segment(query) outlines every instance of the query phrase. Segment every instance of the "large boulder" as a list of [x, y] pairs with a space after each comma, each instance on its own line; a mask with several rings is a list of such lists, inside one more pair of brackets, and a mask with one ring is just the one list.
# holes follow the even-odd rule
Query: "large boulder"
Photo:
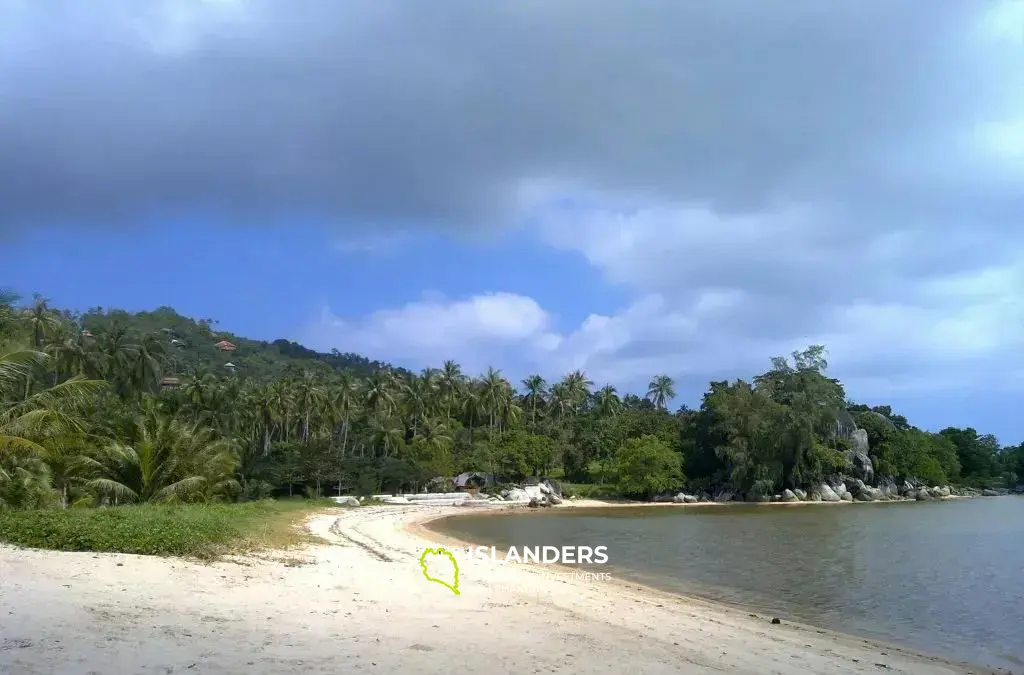
[[730, 502], [734, 500], [735, 496], [733, 492], [726, 490], [724, 490], [719, 492], [714, 496], [712, 501], [719, 503], [725, 503]]
[[852, 465], [855, 476], [870, 484], [874, 479], [874, 470], [872, 461], [868, 453], [869, 449], [869, 444], [867, 432], [863, 429], [856, 429], [851, 433], [849, 441], [850, 447], [846, 454], [847, 458]]
[[800, 501], [799, 497], [791, 490], [787, 489], [782, 492], [780, 501], [787, 502], [795, 502]]
[[840, 495], [835, 492], [832, 487], [826, 483], [822, 483], [812, 492], [820, 495], [821, 501], [828, 502], [837, 502], [841, 501]]
[[929, 501], [933, 499], [933, 498], [929, 490], [925, 487], [921, 487], [916, 493], [916, 499], [919, 501]]
[[863, 486], [857, 493], [854, 498], [858, 501], [867, 502], [882, 500], [885, 496], [880, 489], [868, 486]]
[[342, 506], [357, 507], [361, 505], [359, 499], [353, 496], [340, 496], [333, 498], [336, 503]]
[[755, 492], [752, 491], [745, 494], [745, 501], [755, 503], [765, 503], [770, 502], [771, 498], [770, 496]]
[[798, 501], [807, 501], [808, 497], [807, 493], [801, 489], [796, 489], [793, 491]]
[[514, 488], [507, 491], [507, 494], [503, 493], [506, 499], [506, 500], [517, 503], [529, 503], [533, 497], [523, 488]]

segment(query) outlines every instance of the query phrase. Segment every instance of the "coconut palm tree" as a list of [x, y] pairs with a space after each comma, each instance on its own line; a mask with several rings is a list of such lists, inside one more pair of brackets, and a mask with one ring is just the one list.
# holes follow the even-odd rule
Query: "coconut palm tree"
[[57, 385], [38, 389], [25, 398], [20, 397], [22, 386], [35, 369], [42, 368], [51, 360], [46, 354], [29, 349], [0, 354], [0, 456], [10, 453], [42, 454], [46, 452], [46, 444], [51, 441], [83, 433], [83, 414], [85, 409], [106, 386], [105, 382], [75, 377]]
[[545, 403], [544, 398], [547, 392], [547, 382], [540, 374], [532, 374], [522, 380], [522, 384], [525, 389], [525, 394], [523, 398], [523, 402], [528, 404], [531, 416], [531, 424], [536, 424], [537, 409]]
[[37, 294], [33, 296], [32, 304], [25, 312], [25, 320], [29, 327], [33, 349], [41, 350], [47, 335], [59, 325], [59, 320], [49, 308], [47, 299]]
[[588, 398], [590, 394], [590, 388], [595, 384], [585, 374], [582, 370], [576, 369], [564, 377], [561, 383], [564, 387], [564, 391], [570, 405], [574, 413], [578, 413], [581, 407]]
[[450, 426], [452, 410], [457, 408], [457, 400], [465, 384], [465, 377], [459, 364], [452, 360], [446, 360], [438, 377], [439, 393], [444, 406], [446, 421]]
[[596, 406], [598, 413], [602, 416], [613, 416], [617, 414], [621, 408], [621, 401], [618, 395], [615, 387], [609, 384], [601, 388], [596, 395]]
[[55, 494], [51, 485], [48, 467], [40, 458], [27, 455], [0, 456], [0, 511], [7, 509], [29, 509], [40, 508], [50, 505], [54, 500]]
[[646, 398], [652, 402], [658, 408], [662, 410], [666, 409], [667, 402], [676, 396], [676, 392], [674, 388], [674, 380], [667, 375], [662, 374], [656, 376], [650, 380]]
[[163, 416], [153, 409], [145, 412], [137, 422], [136, 439], [133, 445], [116, 442], [110, 443], [88, 461], [97, 476], [86, 484], [114, 503], [132, 503], [182, 501], [201, 495], [206, 491], [231, 486], [237, 461], [231, 444], [215, 436], [209, 429], [174, 418]]

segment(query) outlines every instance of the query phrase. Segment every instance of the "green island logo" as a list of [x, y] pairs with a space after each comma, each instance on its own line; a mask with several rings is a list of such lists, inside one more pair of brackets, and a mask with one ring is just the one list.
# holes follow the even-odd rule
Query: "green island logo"
[[[443, 548], [427, 548], [422, 553], [419, 560], [424, 576], [427, 580], [443, 585], [450, 590], [456, 595], [460, 595], [458, 588], [459, 567], [455, 557], [452, 553]], [[436, 556], [443, 560], [445, 556], [450, 562], [453, 570], [452, 583], [442, 579], [432, 576], [428, 571], [427, 556]]]

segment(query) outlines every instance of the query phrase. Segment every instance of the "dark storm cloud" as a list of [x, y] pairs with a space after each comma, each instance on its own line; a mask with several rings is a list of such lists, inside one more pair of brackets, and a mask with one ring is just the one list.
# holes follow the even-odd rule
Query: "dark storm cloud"
[[352, 224], [419, 223], [453, 226], [498, 225], [514, 214], [519, 187], [537, 180], [569, 181], [595, 190], [644, 191], [659, 199], [705, 202], [721, 212], [749, 210], [814, 194], [883, 193], [885, 186], [866, 181], [887, 158], [878, 149], [922, 143], [977, 113], [980, 92], [993, 92], [999, 83], [981, 78], [980, 65], [949, 46], [974, 3], [905, 0], [716, 2], [701, 0], [562, 1], [401, 3], [384, 0], [219, 1], [181, 0], [148, 3], [120, 0], [69, 2], [8, 2], [0, 12], [0, 228], [22, 228], [45, 222], [105, 223], [210, 208], [245, 219], [301, 212]]

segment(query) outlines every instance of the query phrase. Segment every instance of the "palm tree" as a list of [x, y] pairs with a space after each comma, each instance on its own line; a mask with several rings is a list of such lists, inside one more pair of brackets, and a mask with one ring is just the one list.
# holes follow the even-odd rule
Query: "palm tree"
[[26, 312], [26, 321], [29, 326], [33, 347], [37, 350], [42, 348], [44, 339], [59, 323], [57, 317], [49, 310], [48, 300], [37, 294], [33, 296], [33, 303]]
[[461, 367], [458, 363], [452, 360], [445, 360], [438, 378], [439, 393], [444, 404], [446, 421], [451, 424], [451, 411], [465, 383], [465, 377], [462, 372]]
[[325, 393], [314, 373], [307, 371], [295, 389], [295, 403], [302, 418], [301, 439], [303, 443], [308, 442], [310, 434], [310, 422], [315, 411], [322, 408], [325, 397]]
[[11, 455], [6, 457], [0, 456], [0, 511], [7, 509], [29, 509], [45, 507], [53, 502], [54, 491], [51, 485], [49, 472], [45, 463], [37, 457]]
[[662, 410], [666, 409], [667, 402], [676, 396], [676, 392], [674, 388], [674, 380], [667, 375], [662, 374], [656, 376], [650, 380], [646, 398], [652, 402], [658, 408]]
[[11, 336], [14, 332], [18, 318], [14, 305], [20, 297], [16, 294], [6, 289], [0, 289], [0, 339], [4, 339]]
[[526, 391], [524, 397], [524, 402], [529, 402], [531, 417], [531, 423], [536, 425], [536, 416], [538, 405], [543, 405], [547, 387], [547, 382], [540, 374], [532, 374], [521, 381]]
[[600, 415], [605, 416], [613, 416], [617, 414], [621, 407], [621, 403], [615, 387], [609, 384], [601, 388], [596, 395], [597, 409]]
[[162, 371], [160, 357], [166, 353], [163, 344], [156, 336], [147, 335], [137, 344], [130, 347], [129, 358], [130, 383], [137, 393], [137, 400], [141, 401], [143, 393], [153, 391], [158, 384]]
[[567, 397], [574, 413], [578, 413], [580, 408], [590, 395], [590, 389], [594, 383], [588, 379], [582, 370], [577, 369], [565, 376], [562, 381], [565, 391]]
[[229, 443], [214, 436], [210, 430], [150, 411], [137, 421], [136, 442], [131, 446], [116, 442], [107, 445], [89, 463], [98, 477], [88, 481], [88, 485], [116, 503], [162, 502], [185, 500], [211, 486], [220, 487], [230, 484], [237, 461]]
[[45, 366], [51, 359], [45, 353], [28, 350], [0, 354], [0, 456], [10, 453], [26, 453], [40, 455], [46, 453], [46, 444], [56, 439], [82, 434], [83, 411], [106, 386], [105, 382], [75, 377], [57, 385], [37, 390], [24, 399], [15, 394], [34, 369]]
[[395, 382], [391, 373], [384, 370], [376, 371], [367, 381], [364, 391], [364, 402], [372, 412], [390, 414], [395, 410], [395, 402], [393, 391]]
[[342, 373], [338, 377], [334, 385], [329, 392], [329, 402], [332, 409], [343, 424], [341, 452], [341, 457], [345, 457], [347, 449], [351, 418], [354, 411], [356, 399], [356, 384], [347, 373]]

